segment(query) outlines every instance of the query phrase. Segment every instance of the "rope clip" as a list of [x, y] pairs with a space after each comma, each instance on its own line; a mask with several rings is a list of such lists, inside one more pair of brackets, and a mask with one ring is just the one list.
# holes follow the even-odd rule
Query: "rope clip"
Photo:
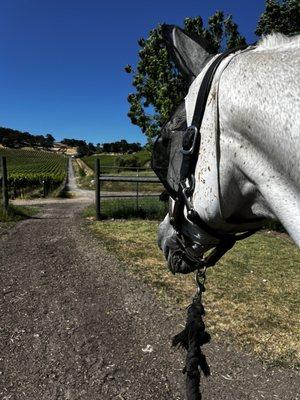
[[206, 272], [207, 268], [205, 265], [204, 267], [200, 269], [200, 267], [196, 272], [195, 277], [197, 288], [197, 293], [196, 295], [201, 298], [202, 293], [205, 292], [205, 286], [204, 286], [206, 278]]

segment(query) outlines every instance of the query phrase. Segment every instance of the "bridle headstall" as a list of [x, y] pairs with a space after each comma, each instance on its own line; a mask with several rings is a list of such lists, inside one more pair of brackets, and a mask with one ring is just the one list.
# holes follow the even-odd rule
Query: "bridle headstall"
[[[195, 209], [192, 201], [192, 197], [195, 186], [195, 177], [194, 175], [201, 143], [201, 137], [200, 130], [205, 110], [208, 97], [215, 74], [221, 62], [229, 55], [237, 51], [246, 49], [249, 46], [241, 46], [241, 47], [229, 50], [216, 57], [207, 70], [202, 81], [198, 92], [191, 124], [183, 134], [182, 147], [179, 151], [188, 159], [189, 165], [188, 174], [181, 179], [176, 197], [174, 200], [174, 206], [169, 209], [170, 222], [177, 234], [178, 242], [182, 251], [182, 256], [184, 260], [191, 268], [188, 272], [213, 266], [226, 252], [232, 248], [237, 241], [247, 238], [259, 230], [259, 228], [249, 230], [240, 234], [226, 233], [217, 230], [206, 223], [200, 216]], [[218, 240], [218, 243], [210, 254], [205, 258], [196, 260], [187, 253], [182, 239], [182, 223], [184, 215], [184, 207], [186, 210], [186, 218], [209, 235]]]

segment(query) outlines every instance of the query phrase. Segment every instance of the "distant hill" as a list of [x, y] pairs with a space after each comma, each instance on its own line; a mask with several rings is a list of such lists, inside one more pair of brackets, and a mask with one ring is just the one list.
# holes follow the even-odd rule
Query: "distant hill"
[[[72, 156], [76, 156], [78, 153], [78, 143], [74, 144], [68, 144], [59, 142], [55, 142], [55, 140], [53, 136], [49, 134], [45, 135], [33, 135], [28, 132], [24, 132], [4, 127], [0, 127], [0, 147], [18, 149], [40, 149], [68, 155]], [[81, 144], [86, 142], [83, 141], [78, 141]]]
[[41, 135], [33, 135], [28, 132], [24, 132], [4, 127], [0, 127], [0, 145], [11, 148], [17, 148], [28, 147], [37, 148], [41, 147], [44, 148], [49, 149], [53, 146], [55, 138], [51, 134]]
[[31, 148], [35, 149], [48, 150], [53, 152], [66, 154], [72, 156], [84, 157], [92, 155], [96, 153], [103, 153], [122, 154], [126, 153], [130, 154], [139, 152], [143, 149], [140, 143], [129, 143], [124, 139], [109, 143], [98, 143], [96, 146], [92, 143], [88, 143], [84, 140], [65, 138], [59, 142], [55, 142], [55, 138], [51, 134], [41, 135], [34, 135], [30, 133], [4, 127], [0, 127], [0, 147], [12, 148], [16, 149], [25, 148]]

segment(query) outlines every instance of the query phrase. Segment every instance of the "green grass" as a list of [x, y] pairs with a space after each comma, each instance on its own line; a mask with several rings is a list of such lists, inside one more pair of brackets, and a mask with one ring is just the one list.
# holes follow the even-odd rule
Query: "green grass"
[[107, 168], [115, 165], [115, 161], [117, 157], [116, 155], [108, 154], [102, 154], [104, 155], [86, 156], [81, 159], [93, 170], [95, 169], [95, 162], [96, 158], [99, 158], [101, 167], [101, 173], [103, 173], [102, 169], [104, 168], [106, 173], [110, 171], [110, 168]]
[[[95, 160], [98, 156], [101, 160], [101, 173], [106, 174], [125, 176], [137, 176], [137, 170], [133, 169], [131, 170], [127, 168], [126, 169], [118, 168], [112, 164], [117, 156], [108, 154], [97, 156], [92, 156], [81, 158], [90, 168], [94, 169]], [[115, 192], [132, 192], [136, 191], [136, 183], [124, 182], [108, 182], [101, 182], [101, 190]], [[74, 169], [78, 179], [78, 185], [84, 189], [95, 189], [94, 180], [94, 176], [87, 176], [77, 163], [73, 163]], [[139, 183], [139, 191], [149, 193], [159, 193], [163, 191], [163, 186], [159, 183]], [[139, 176], [155, 176], [154, 172], [151, 169], [139, 170]], [[145, 150], [135, 154], [140, 154], [140, 158], [145, 160], [151, 154]], [[132, 155], [123, 155], [125, 157]]]
[[88, 166], [94, 170], [95, 166], [95, 162], [96, 158], [99, 158], [100, 162], [101, 173], [113, 173], [117, 172], [116, 169], [116, 159], [120, 158], [127, 159], [134, 155], [142, 167], [150, 161], [151, 157], [151, 153], [147, 150], [142, 150], [138, 152], [133, 154], [103, 154], [83, 157], [82, 159]]
[[[112, 182], [106, 181], [108, 182], [102, 182], [101, 185], [101, 190], [105, 191], [118, 192], [136, 192], [136, 183], [124, 182]], [[163, 190], [163, 186], [159, 183], [139, 183], [139, 192], [152, 193], [161, 193]]]
[[[299, 344], [300, 340], [299, 311], [300, 302], [299, 293], [300, 273], [299, 250], [286, 235], [278, 234], [259, 233], [237, 244], [228, 252], [216, 266], [208, 271], [206, 290], [204, 298], [207, 313], [206, 322], [209, 330], [217, 341], [234, 343], [239, 348], [258, 356], [269, 365], [282, 365], [296, 368], [300, 366], [300, 353]], [[188, 305], [195, 290], [193, 276], [173, 276], [168, 270], [163, 256], [156, 243], [158, 221], [138, 220], [109, 220], [91, 223], [91, 229], [100, 239], [121, 261], [125, 262], [131, 272], [154, 288], [159, 296], [171, 303], [173, 307], [183, 308]]]
[[[167, 211], [167, 207], [166, 203], [163, 203], [157, 199], [153, 198], [147, 199], [139, 199], [138, 206], [137, 205], [136, 199], [130, 199], [106, 199], [101, 202], [101, 218], [104, 219], [134, 219], [132, 218], [146, 219], [146, 218], [150, 220], [163, 218]], [[84, 210], [83, 215], [85, 217], [95, 217], [95, 206], [91, 205]]]

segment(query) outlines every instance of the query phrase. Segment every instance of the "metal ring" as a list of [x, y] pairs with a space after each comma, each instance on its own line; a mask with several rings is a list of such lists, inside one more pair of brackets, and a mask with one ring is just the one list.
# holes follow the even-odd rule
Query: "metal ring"
[[188, 150], [180, 149], [180, 152], [185, 155], [188, 155], [193, 153], [195, 146], [197, 137], [198, 129], [196, 126], [192, 125], [191, 126], [187, 128], [186, 132], [190, 131], [188, 130], [193, 130], [194, 132], [194, 136], [192, 145], [190, 149]]
[[206, 271], [207, 267], [205, 265], [202, 270], [198, 269], [196, 273], [196, 282], [198, 286], [198, 288], [204, 284], [206, 277]]

